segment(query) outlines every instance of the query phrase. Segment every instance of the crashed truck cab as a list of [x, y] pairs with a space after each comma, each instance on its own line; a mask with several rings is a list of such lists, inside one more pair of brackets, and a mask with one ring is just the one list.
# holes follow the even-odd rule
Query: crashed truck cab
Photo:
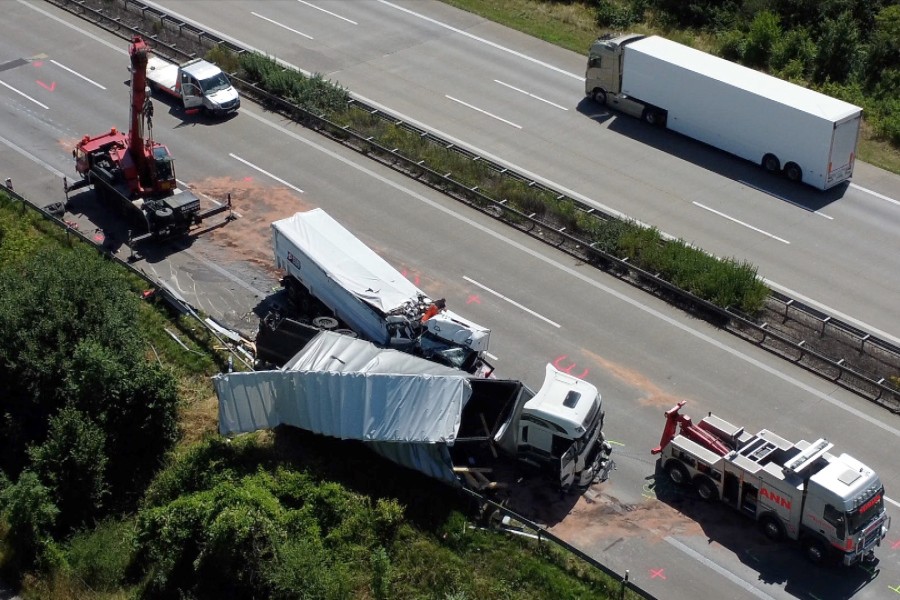
[[536, 395], [524, 404], [518, 423], [517, 439], [519, 460], [558, 472], [561, 488], [587, 487], [599, 477], [610, 449], [602, 434], [604, 416], [599, 391], [592, 384], [561, 371], [547, 364], [544, 383]]

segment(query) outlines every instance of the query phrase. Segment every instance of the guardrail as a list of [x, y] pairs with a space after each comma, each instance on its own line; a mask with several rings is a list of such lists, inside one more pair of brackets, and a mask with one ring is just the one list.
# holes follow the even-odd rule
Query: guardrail
[[[732, 308], [721, 308], [629, 263], [628, 259], [611, 255], [532, 214], [525, 214], [507, 205], [505, 200], [491, 198], [474, 188], [455, 180], [452, 173], [439, 173], [420, 161], [410, 159], [372, 139], [273, 95], [251, 83], [232, 76], [233, 83], [245, 95], [270, 109], [312, 128], [388, 166], [422, 182], [567, 253], [673, 302], [680, 307], [706, 319], [767, 350], [870, 400], [896, 414], [900, 414], [900, 390], [882, 377], [877, 379], [849, 366], [847, 357], [826, 355], [810, 348], [807, 340], [797, 341], [777, 331], [767, 323], [760, 323]], [[900, 348], [857, 329], [833, 317], [773, 290], [768, 301], [783, 308], [785, 318], [790, 314], [820, 325], [821, 336], [838, 334], [857, 340], [861, 352], [883, 354], [885, 364], [900, 365]], [[483, 164], [505, 177], [515, 179], [570, 203], [585, 214], [608, 221], [618, 218], [551, 188], [533, 179], [374, 107], [353, 98], [352, 103], [369, 113]], [[220, 46], [238, 54], [248, 50], [136, 0], [120, 0], [126, 8], [152, 21], [152, 29], [175, 31], [203, 48]], [[142, 35], [169, 53], [169, 58], [193, 58], [197, 53], [160, 41], [157, 32], [127, 26], [118, 18], [88, 7], [83, 0], [47, 0], [90, 20], [106, 24], [108, 29]]]
[[463, 487], [462, 491], [480, 504], [481, 514], [488, 513], [488, 524], [505, 531], [516, 533], [516, 528], [502, 526], [504, 521], [490, 519], [490, 513], [511, 518], [531, 531], [538, 544], [548, 541], [577, 557], [619, 583], [618, 600], [624, 600], [626, 596], [626, 590], [645, 600], [657, 600], [656, 596], [648, 592], [630, 580], [630, 574], [628, 570], [621, 574], [601, 563], [581, 550], [555, 535], [545, 528], [499, 503], [495, 502], [473, 490]]

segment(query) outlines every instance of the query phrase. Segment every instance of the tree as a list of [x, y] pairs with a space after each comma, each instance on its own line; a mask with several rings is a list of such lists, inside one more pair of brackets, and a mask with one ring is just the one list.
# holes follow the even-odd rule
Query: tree
[[23, 569], [29, 569], [38, 561], [56, 523], [56, 518], [59, 511], [52, 499], [51, 491], [41, 483], [37, 475], [29, 471], [24, 471], [16, 483], [3, 489], [0, 493], [0, 511], [9, 526], [8, 542], [14, 551], [16, 560]]
[[48, 489], [52, 491], [60, 512], [58, 526], [65, 532], [82, 525], [99, 514], [103, 498], [107, 492], [105, 473], [107, 459], [105, 448], [106, 437], [101, 429], [84, 414], [71, 407], [66, 407], [50, 420], [49, 435], [44, 443], [29, 450], [33, 470]]
[[818, 49], [814, 62], [814, 80], [820, 83], [828, 80], [841, 83], [846, 81], [856, 60], [856, 54], [858, 50], [859, 33], [857, 26], [849, 12], [845, 12], [834, 19], [825, 19], [822, 28], [822, 32], [817, 43]]
[[754, 67], [766, 66], [768, 64], [772, 49], [777, 40], [781, 39], [782, 33], [778, 16], [770, 11], [762, 11], [756, 15], [751, 24], [747, 35], [743, 58], [745, 63]]

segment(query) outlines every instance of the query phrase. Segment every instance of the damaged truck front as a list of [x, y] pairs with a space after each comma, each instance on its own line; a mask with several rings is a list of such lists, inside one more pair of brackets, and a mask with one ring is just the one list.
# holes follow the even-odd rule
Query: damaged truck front
[[385, 458], [453, 485], [480, 488], [513, 480], [522, 465], [537, 467], [564, 489], [581, 488], [606, 477], [610, 447], [602, 436], [603, 413], [600, 394], [593, 385], [547, 365], [544, 383], [536, 394], [521, 381], [478, 377], [428, 360], [334, 332], [323, 331], [280, 370], [219, 374], [214, 380], [219, 402], [219, 427], [222, 434], [228, 435], [288, 425], [341, 439], [358, 439]]

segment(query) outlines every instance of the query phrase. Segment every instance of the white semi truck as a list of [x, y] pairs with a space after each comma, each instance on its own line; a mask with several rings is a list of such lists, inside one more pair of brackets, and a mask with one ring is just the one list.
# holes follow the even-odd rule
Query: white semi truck
[[390, 460], [450, 484], [480, 490], [513, 484], [522, 473], [515, 467], [523, 462], [539, 469], [562, 489], [582, 489], [605, 477], [610, 467], [610, 446], [603, 438], [604, 413], [597, 387], [547, 365], [543, 386], [535, 393], [520, 381], [478, 377], [425, 359], [331, 331], [321, 331], [279, 370], [226, 373], [213, 378], [219, 402], [219, 429], [223, 436], [288, 425], [336, 438], [358, 440]]
[[147, 69], [147, 82], [152, 91], [160, 91], [178, 99], [186, 109], [198, 109], [221, 117], [235, 112], [240, 108], [240, 98], [227, 76], [218, 66], [203, 59], [197, 58], [179, 65], [153, 55], [149, 58]]
[[790, 539], [799, 541], [808, 559], [819, 564], [830, 556], [838, 557], [843, 566], [874, 558], [874, 548], [879, 545], [890, 527], [890, 518], [886, 515], [883, 484], [873, 470], [847, 454], [831, 455], [832, 444], [821, 438], [811, 443], [802, 440], [792, 443], [765, 428], [754, 435], [710, 413], [696, 424], [679, 412], [686, 402], [682, 401], [665, 413], [666, 422], [659, 446], [651, 451], [660, 456], [658, 463], [676, 485], [683, 485], [692, 482], [701, 498], [711, 501], [721, 500], [741, 513], [757, 521], [762, 532], [772, 540]]
[[611, 38], [604, 37], [595, 41], [590, 48], [586, 72], [585, 94], [604, 106], [608, 105], [653, 125], [667, 128], [760, 165], [766, 170], [823, 190], [834, 187], [852, 176], [861, 121], [862, 108], [660, 37], [630, 34]]
[[319, 207], [275, 222], [271, 225], [276, 267], [286, 274], [283, 283], [302, 317], [314, 317], [321, 312], [321, 305], [355, 334], [380, 346], [398, 348], [474, 373], [486, 364], [482, 356], [488, 349], [490, 330], [446, 309], [442, 300], [433, 300], [382, 258]]

